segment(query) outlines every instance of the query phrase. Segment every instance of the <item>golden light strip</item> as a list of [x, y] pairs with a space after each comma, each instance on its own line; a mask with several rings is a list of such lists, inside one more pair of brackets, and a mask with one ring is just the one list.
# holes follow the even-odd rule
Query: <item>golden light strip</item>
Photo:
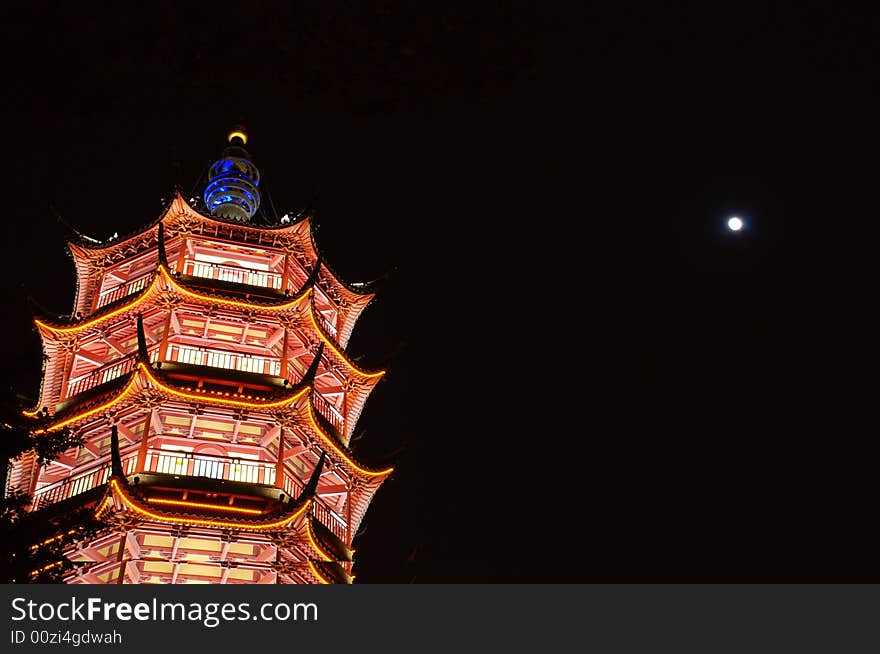
[[30, 549], [33, 550], [50, 543], [72, 534], [76, 531], [76, 529], [72, 529], [64, 534], [59, 534], [55, 536], [45, 540], [42, 542], [31, 546]]
[[308, 406], [308, 413], [310, 421], [313, 427], [322, 437], [331, 448], [338, 454], [345, 459], [351, 467], [365, 475], [372, 477], [381, 476], [385, 476], [393, 472], [394, 468], [390, 467], [386, 469], [378, 471], [370, 471], [359, 466], [342, 450], [334, 442], [319, 426], [316, 421], [312, 410], [311, 403]]
[[311, 520], [306, 520], [306, 533], [309, 540], [313, 547], [323, 556], [325, 561], [332, 561], [333, 559], [327, 553], [324, 548], [319, 545], [312, 532], [311, 524]]
[[40, 573], [54, 567], [61, 565], [63, 561], [56, 561], [36, 570], [31, 571], [30, 575], [34, 576]]
[[373, 373], [368, 373], [356, 368], [348, 358], [336, 345], [331, 339], [327, 338], [322, 329], [318, 325], [314, 316], [314, 311], [309, 311], [310, 320], [316, 332], [322, 339], [345, 363], [350, 369], [358, 375], [367, 378], [373, 378], [380, 377], [386, 374], [384, 370]]
[[[221, 397], [213, 397], [209, 395], [189, 393], [172, 388], [161, 383], [151, 372], [150, 368], [141, 361], [136, 368], [143, 371], [152, 384], [171, 395], [191, 400], [204, 401], [257, 409], [268, 409], [275, 408], [289, 404], [301, 398], [303, 394], [309, 391], [310, 387], [306, 387], [294, 396], [273, 402], [261, 403], [248, 402]], [[105, 403], [46, 428], [44, 431], [56, 430], [109, 408], [122, 401], [137, 381], [137, 376], [133, 375], [130, 381], [119, 395]]]
[[288, 303], [270, 306], [243, 302], [197, 293], [184, 288], [174, 279], [166, 268], [160, 264], [157, 269], [159, 274], [154, 279], [150, 286], [145, 289], [138, 298], [108, 313], [96, 317], [90, 320], [66, 327], [58, 327], [50, 325], [38, 319], [34, 321], [37, 326], [54, 333], [68, 333], [83, 330], [99, 322], [134, 308], [147, 299], [149, 293], [157, 283], [160, 276], [164, 278], [174, 289], [184, 295], [194, 299], [240, 308], [255, 309], [288, 310], [295, 307], [308, 296], [305, 294]]
[[192, 518], [184, 518], [159, 514], [154, 513], [138, 505], [131, 500], [120, 486], [118, 480], [114, 478], [110, 482], [111, 487], [118, 495], [120, 499], [127, 508], [139, 516], [158, 521], [176, 524], [198, 525], [212, 527], [245, 529], [257, 531], [264, 531], [286, 526], [301, 516], [310, 507], [312, 500], [307, 500], [305, 504], [294, 514], [269, 523], [254, 525], [243, 524], [238, 522]]
[[291, 403], [303, 396], [311, 388], [307, 386], [294, 396], [273, 402], [263, 403], [257, 403], [210, 396], [211, 395], [189, 393], [172, 388], [161, 383], [152, 373], [149, 367], [142, 362], [140, 362], [137, 367], [142, 370], [152, 383], [159, 388], [172, 395], [192, 400], [212, 402], [220, 404], [231, 404], [244, 407], [257, 409], [274, 408], [286, 405]]
[[169, 505], [210, 509], [215, 510], [254, 515], [263, 515], [265, 511], [225, 505], [177, 500], [157, 498], [147, 498], [148, 503]]
[[233, 130], [228, 135], [228, 141], [231, 142], [233, 138], [238, 137], [242, 140], [243, 144], [247, 144], [247, 135], [243, 131], [237, 130]]
[[314, 565], [312, 561], [307, 561], [310, 568], [314, 574], [319, 580], [323, 584], [331, 584], [332, 582], [330, 581], [320, 573]]
[[[307, 386], [294, 396], [289, 398], [269, 403], [261, 404], [221, 398], [215, 398], [207, 395], [193, 394], [177, 390], [164, 385], [153, 375], [148, 366], [142, 362], [137, 365], [146, 375], [154, 385], [170, 394], [191, 400], [206, 401], [221, 404], [230, 404], [257, 409], [273, 408], [289, 404], [297, 400], [312, 388]], [[329, 446], [356, 470], [368, 476], [384, 476], [392, 473], [395, 468], [391, 467], [380, 471], [370, 471], [359, 466], [342, 450], [338, 447], [330, 437], [321, 430], [316, 421], [309, 403], [308, 410], [310, 420], [315, 430], [326, 442]]]
[[286, 310], [295, 307], [307, 297], [307, 293], [288, 303], [277, 305], [264, 305], [253, 303], [247, 303], [229, 299], [197, 293], [183, 287], [172, 277], [167, 269], [161, 264], [158, 269], [161, 276], [165, 278], [179, 293], [192, 298], [207, 302], [252, 310], [252, 309], [271, 310]]
[[95, 512], [95, 518], [100, 519], [106, 510], [108, 506], [112, 501], [112, 495], [108, 493], [103, 500]]
[[51, 332], [58, 333], [67, 333], [82, 330], [92, 325], [134, 308], [147, 299], [149, 292], [153, 290], [158, 281], [158, 277], [155, 277], [153, 281], [140, 296], [131, 302], [120, 307], [106, 314], [101, 315], [85, 322], [78, 323], [69, 327], [57, 327], [49, 325], [38, 319], [33, 320], [36, 325]]

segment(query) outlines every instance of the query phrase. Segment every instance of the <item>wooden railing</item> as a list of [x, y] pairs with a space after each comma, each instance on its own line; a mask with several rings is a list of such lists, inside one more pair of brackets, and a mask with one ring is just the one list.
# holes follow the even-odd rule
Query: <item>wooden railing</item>
[[[35, 491], [32, 503], [35, 509], [41, 508], [47, 505], [61, 501], [90, 490], [107, 482], [111, 472], [111, 463], [108, 458], [73, 476], [40, 488]], [[133, 473], [137, 458], [137, 452], [132, 452], [121, 458], [123, 470], [126, 475]]]
[[184, 275], [217, 280], [281, 290], [283, 276], [279, 273], [227, 265], [186, 260], [182, 271]]
[[[257, 373], [279, 377], [281, 368], [280, 358], [246, 354], [231, 351], [178, 344], [169, 344], [165, 361], [176, 362]], [[131, 353], [68, 381], [65, 399], [71, 398], [90, 389], [113, 380], [128, 373], [134, 368], [137, 358], [137, 353]], [[149, 351], [150, 361], [155, 362], [159, 360], [159, 346], [153, 346]]]
[[127, 296], [143, 290], [154, 273], [152, 271], [145, 274], [122, 283], [105, 291], [100, 294], [95, 309], [99, 308]]
[[281, 367], [279, 358], [247, 354], [231, 351], [173, 343], [168, 346], [165, 361], [169, 361], [258, 373], [266, 375], [279, 376]]
[[275, 480], [276, 463], [232, 457], [165, 450], [150, 449], [147, 454], [144, 471], [195, 477], [204, 477], [258, 484], [273, 485]]

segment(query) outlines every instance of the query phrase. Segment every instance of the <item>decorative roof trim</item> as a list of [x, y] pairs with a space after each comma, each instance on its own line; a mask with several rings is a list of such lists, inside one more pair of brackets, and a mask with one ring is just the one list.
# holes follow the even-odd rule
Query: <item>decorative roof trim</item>
[[77, 332], [89, 327], [99, 321], [134, 308], [146, 299], [150, 292], [157, 286], [157, 282], [162, 278], [173, 290], [196, 300], [251, 310], [270, 310], [274, 312], [286, 311], [296, 307], [309, 293], [310, 287], [304, 286], [290, 299], [286, 298], [284, 302], [279, 304], [267, 304], [251, 303], [224, 297], [200, 293], [187, 288], [187, 283], [176, 279], [166, 267], [159, 265], [157, 269], [153, 281], [137, 293], [132, 295], [130, 301], [114, 308], [112, 304], [101, 310], [92, 314], [87, 320], [69, 325], [54, 324], [38, 318], [34, 319], [35, 324], [40, 328], [53, 333], [68, 333]]
[[[129, 373], [130, 378], [121, 392], [106, 402], [47, 427], [44, 431], [55, 431], [95, 414], [111, 408], [125, 399], [140, 379], [145, 379], [153, 386], [168, 394], [188, 400], [228, 406], [244, 407], [256, 410], [263, 410], [289, 406], [314, 389], [310, 384], [282, 399], [268, 402], [242, 401], [230, 398], [191, 393], [174, 388], [162, 382], [144, 362], [138, 362], [136, 369]], [[311, 397], [305, 404], [306, 413], [314, 430], [349, 467], [361, 474], [372, 478], [385, 477], [393, 472], [394, 468], [390, 467], [382, 470], [370, 470], [359, 465], [354, 459], [351, 453], [324, 430], [316, 420]]]
[[[137, 229], [109, 242], [89, 238], [83, 239], [81, 236], [68, 242], [83, 250], [94, 252], [113, 249], [129, 241], [145, 234], [163, 222], [171, 215], [175, 205], [182, 205], [194, 215], [208, 222], [223, 225], [229, 225], [250, 230], [254, 232], [278, 232], [291, 231], [312, 216], [312, 212], [306, 211], [299, 212], [296, 217], [289, 222], [272, 225], [260, 225], [250, 222], [243, 222], [232, 219], [226, 219], [216, 216], [205, 214], [195, 208], [185, 199], [179, 190], [175, 190], [173, 198], [166, 205], [157, 218]], [[74, 233], [79, 234], [77, 230], [73, 229]]]
[[[307, 385], [298, 390], [295, 386], [289, 391], [290, 395], [279, 400], [273, 400], [268, 402], [242, 401], [231, 398], [189, 393], [169, 386], [156, 377], [148, 366], [143, 362], [139, 362], [134, 370], [128, 374], [129, 378], [123, 389], [108, 401], [46, 427], [45, 431], [55, 431], [91, 416], [104, 410], [109, 409], [126, 399], [139, 380], [145, 379], [153, 386], [171, 395], [195, 401], [243, 407], [259, 410], [271, 409], [290, 405], [302, 397], [310, 390], [311, 386]], [[120, 381], [126, 378], [120, 377]]]
[[[143, 518], [173, 524], [196, 525], [220, 528], [229, 528], [256, 531], [266, 531], [286, 528], [293, 522], [305, 514], [310, 508], [312, 500], [308, 498], [297, 510], [280, 518], [258, 522], [243, 519], [239, 521], [233, 520], [210, 519], [155, 512], [145, 507], [127, 493], [123, 484], [117, 476], [110, 478], [107, 494], [95, 512], [95, 517], [99, 519], [106, 513], [114, 498], [118, 499], [127, 509]], [[294, 502], [291, 506], [295, 506], [298, 502]]]

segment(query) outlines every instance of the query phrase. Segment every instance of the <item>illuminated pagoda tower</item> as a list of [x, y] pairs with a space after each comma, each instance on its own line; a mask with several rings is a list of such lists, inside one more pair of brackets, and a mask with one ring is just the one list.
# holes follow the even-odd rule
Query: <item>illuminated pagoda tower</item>
[[254, 220], [260, 201], [260, 175], [245, 147], [248, 135], [238, 128], [230, 133], [222, 158], [210, 167], [202, 211], [177, 193], [156, 221], [129, 235], [101, 242], [83, 237], [68, 243], [78, 276], [73, 318], [36, 318], [46, 360], [37, 411], [49, 416], [52, 429], [70, 428], [86, 440], [47, 466], [37, 466], [33, 456], [20, 459], [10, 473], [10, 486], [33, 494], [33, 510], [57, 511], [90, 505], [106, 526], [97, 537], [76, 544], [65, 555], [80, 564], [64, 579], [69, 583], [351, 583], [353, 539], [375, 492], [392, 470], [367, 467], [350, 452], [348, 444], [365, 402], [384, 372], [362, 370], [344, 352], [356, 320], [375, 294], [365, 285], [347, 285], [323, 262], [314, 243], [309, 212], [266, 226]]

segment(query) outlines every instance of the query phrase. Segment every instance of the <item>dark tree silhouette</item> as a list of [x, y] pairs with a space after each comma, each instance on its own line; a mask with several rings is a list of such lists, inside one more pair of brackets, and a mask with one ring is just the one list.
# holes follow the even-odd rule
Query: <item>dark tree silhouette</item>
[[[90, 509], [78, 508], [67, 510], [52, 508], [30, 512], [31, 496], [20, 490], [13, 490], [0, 497], [0, 583], [51, 583], [60, 581], [62, 575], [76, 565], [63, 556], [63, 552], [73, 541], [93, 535], [100, 525]], [[19, 399], [9, 390], [0, 400], [0, 488], [6, 489], [9, 470], [13, 461], [30, 451], [36, 453], [38, 466], [52, 461], [66, 450], [82, 443], [82, 439], [67, 429], [47, 431], [49, 417], [41, 413], [31, 418], [24, 414]]]

